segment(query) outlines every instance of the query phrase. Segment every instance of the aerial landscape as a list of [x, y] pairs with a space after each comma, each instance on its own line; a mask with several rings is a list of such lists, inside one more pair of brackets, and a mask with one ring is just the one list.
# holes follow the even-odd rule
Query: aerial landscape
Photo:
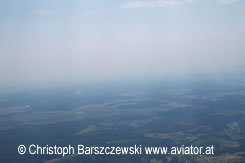
[[7, 163], [191, 163], [245, 163], [245, 25], [245, 1], [239, 0], [111, 0], [102, 1], [96, 0], [90, 1], [86, 0], [0, 0], [0, 162]]
[[[108, 84], [65, 87], [49, 89], [37, 89], [25, 91], [18, 91], [18, 93], [1, 94], [0, 112], [1, 120], [1, 139], [1, 159], [5, 162], [16, 162], [20, 160], [28, 162], [122, 162], [206, 162], [208, 158], [211, 162], [245, 162], [245, 113], [244, 109], [245, 85], [244, 80], [238, 80], [235, 82], [229, 78], [224, 80], [174, 81], [166, 81], [123, 83]], [[199, 156], [183, 155], [155, 155], [115, 156], [69, 155], [64, 157], [55, 155], [43, 155], [37, 156], [23, 155], [18, 155], [17, 150], [12, 150], [18, 147], [20, 141], [22, 144], [57, 145], [62, 146], [79, 144], [107, 146], [131, 146], [135, 144], [147, 146], [177, 146], [188, 145], [205, 146], [214, 145], [215, 149], [215, 155], [208, 156], [204, 155]], [[4, 149], [2, 147], [9, 147]]]

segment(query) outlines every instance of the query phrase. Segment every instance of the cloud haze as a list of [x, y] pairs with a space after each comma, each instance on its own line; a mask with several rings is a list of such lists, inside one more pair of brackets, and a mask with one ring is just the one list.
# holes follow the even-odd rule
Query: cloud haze
[[239, 1], [240, 0], [218, 0], [218, 3], [223, 5], [227, 5], [235, 3]]
[[[93, 2], [76, 0], [72, 1], [60, 0], [25, 1], [25, 3], [13, 0], [15, 4], [5, 0], [0, 2], [0, 36], [0, 85], [9, 84], [61, 81], [72, 82], [90, 80], [112, 80], [146, 78], [151, 79], [160, 78], [166, 75], [175, 75], [205, 72], [211, 73], [220, 72], [239, 72], [245, 70], [245, 24], [244, 20], [245, 10], [245, 1], [239, 1], [230, 5], [217, 5], [217, 1], [162, 0], [122, 1], [99, 1]], [[127, 8], [138, 8], [133, 10], [122, 8], [122, 3]], [[227, 0], [221, 3], [228, 3]]]
[[145, 7], [149, 7], [153, 8], [158, 7], [176, 7], [185, 5], [193, 3], [194, 0], [146, 0], [142, 1], [136, 1], [128, 2], [127, 4], [123, 4], [122, 7], [123, 8], [132, 8]]

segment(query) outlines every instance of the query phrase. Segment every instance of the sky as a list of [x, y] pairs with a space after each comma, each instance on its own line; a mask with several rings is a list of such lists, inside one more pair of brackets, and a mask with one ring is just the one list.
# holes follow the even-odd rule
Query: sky
[[167, 75], [186, 75], [194, 73], [239, 72], [245, 70], [245, 0], [102, 0], [4, 0], [0, 0], [0, 85], [42, 82], [48, 82], [65, 81], [70, 82], [96, 80], [116, 80], [144, 78], [161, 78]]

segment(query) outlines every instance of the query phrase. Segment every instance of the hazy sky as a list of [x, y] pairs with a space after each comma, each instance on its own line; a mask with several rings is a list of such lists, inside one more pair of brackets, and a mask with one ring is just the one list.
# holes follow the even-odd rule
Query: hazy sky
[[96, 80], [114, 80], [146, 77], [157, 78], [169, 74], [185, 74], [201, 72], [236, 72], [245, 70], [245, 0], [240, 0], [0, 0], [0, 84], [36, 82], [63, 81]]

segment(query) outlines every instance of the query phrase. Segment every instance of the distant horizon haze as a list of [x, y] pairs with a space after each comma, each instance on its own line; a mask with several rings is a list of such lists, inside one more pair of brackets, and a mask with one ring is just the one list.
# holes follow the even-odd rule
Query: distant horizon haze
[[245, 23], [244, 19], [245, 11], [245, 2], [241, 0], [160, 0], [156, 1], [152, 0], [136, 1], [138, 0], [100, 1], [76, 0], [72, 1], [64, 0], [26, 0], [22, 1], [12, 0], [2, 0], [0, 6], [0, 86], [56, 82], [75, 83], [82, 81], [109, 81], [118, 80], [161, 79], [167, 77], [190, 77], [194, 74], [207, 74], [214, 75], [220, 73], [232, 73], [236, 74], [243, 73], [245, 68]]

